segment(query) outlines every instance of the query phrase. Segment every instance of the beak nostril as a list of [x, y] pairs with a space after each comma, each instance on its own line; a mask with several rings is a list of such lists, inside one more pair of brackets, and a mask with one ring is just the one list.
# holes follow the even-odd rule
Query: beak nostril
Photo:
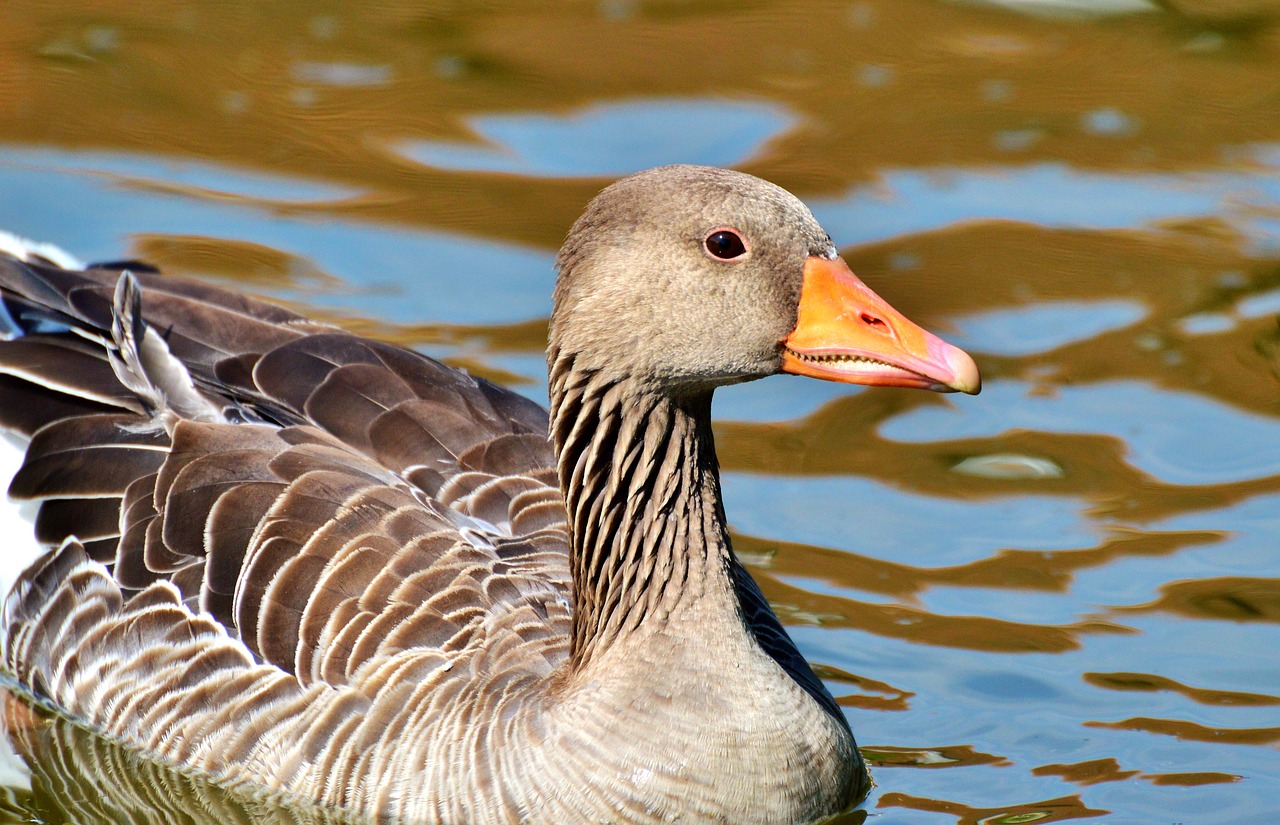
[[875, 316], [865, 312], [861, 313], [861, 321], [868, 326], [883, 331], [887, 331], [887, 325], [885, 321]]

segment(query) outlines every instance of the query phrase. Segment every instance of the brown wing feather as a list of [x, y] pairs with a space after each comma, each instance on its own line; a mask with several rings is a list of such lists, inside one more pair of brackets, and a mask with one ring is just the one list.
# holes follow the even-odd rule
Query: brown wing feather
[[[229, 413], [226, 423], [177, 420], [161, 426], [118, 380], [107, 357], [117, 271], [77, 272], [0, 258], [0, 292], [17, 322], [33, 324], [29, 334], [0, 345], [0, 379], [22, 388], [36, 409], [17, 416], [20, 431], [34, 433], [26, 461], [12, 484], [14, 496], [45, 501], [38, 537], [52, 546], [73, 535], [105, 546], [120, 587], [143, 591], [168, 578], [187, 602], [196, 599], [258, 658], [308, 682], [323, 678], [343, 682], [359, 669], [414, 646], [458, 651], [474, 637], [477, 620], [497, 607], [567, 599], [568, 572], [563, 547], [563, 512], [554, 483], [544, 410], [525, 399], [406, 350], [333, 330], [282, 309], [209, 286], [188, 284], [141, 272], [143, 318], [157, 329], [202, 394]], [[560, 547], [536, 551], [509, 542], [523, 531], [560, 534]], [[60, 611], [40, 610], [41, 621], [56, 627]]]
[[[138, 307], [122, 305], [115, 271], [72, 272], [0, 256], [0, 318], [11, 318], [24, 334], [0, 343], [0, 424], [32, 438], [25, 463], [12, 484], [15, 495], [43, 502], [38, 537], [56, 548], [26, 573], [6, 603], [5, 665], [29, 691], [118, 740], [233, 782], [246, 779], [372, 810], [395, 809], [354, 780], [404, 757], [388, 743], [432, 714], [445, 714], [548, 674], [568, 656], [570, 579], [563, 511], [541, 408], [525, 399], [400, 347], [364, 340], [251, 298], [140, 272], [142, 324], [112, 323]], [[109, 352], [150, 342], [145, 370]], [[167, 405], [166, 384], [187, 398]]]
[[59, 542], [69, 533], [87, 541], [115, 538], [120, 535], [119, 516], [121, 505], [121, 497], [69, 499], [45, 499], [40, 507], [34, 524], [37, 541], [48, 544]]
[[102, 414], [66, 418], [51, 422], [34, 433], [24, 463], [10, 484], [9, 493], [14, 498], [27, 500], [49, 498], [121, 496], [134, 477], [155, 471], [164, 461], [168, 438], [164, 433], [137, 429], [144, 421], [128, 414]]

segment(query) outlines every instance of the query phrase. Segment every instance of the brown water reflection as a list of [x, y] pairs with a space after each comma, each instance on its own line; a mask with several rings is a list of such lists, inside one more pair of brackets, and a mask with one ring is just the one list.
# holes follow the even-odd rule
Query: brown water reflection
[[1139, 775], [1139, 771], [1122, 769], [1114, 758], [1106, 758], [1068, 765], [1061, 764], [1047, 765], [1033, 769], [1033, 773], [1037, 775], [1060, 776], [1068, 781], [1082, 785], [1090, 785], [1104, 782], [1121, 781]]
[[1233, 577], [1174, 583], [1162, 588], [1162, 597], [1154, 604], [1132, 608], [1136, 610], [1164, 610], [1182, 614], [1195, 618], [1226, 619], [1236, 621], [1280, 622], [1280, 580]]
[[1112, 723], [1085, 723], [1093, 727], [1141, 731], [1166, 735], [1189, 741], [1250, 745], [1272, 745], [1280, 741], [1280, 727], [1237, 729], [1216, 728], [1181, 720], [1159, 719], [1144, 717], [1136, 717]]
[[[979, 7], [922, 0], [719, 4], [674, 2], [562, 3], [492, 3], [479, 7], [387, 2], [365, 13], [318, 10], [286, 3], [197, 5], [173, 1], [152, 7], [65, 0], [55, 4], [7, 3], [0, 18], [12, 64], [0, 112], [7, 113], [6, 140], [19, 143], [175, 152], [249, 167], [346, 182], [375, 197], [356, 196], [315, 208], [361, 219], [433, 225], [546, 244], [556, 243], [597, 181], [541, 181], [537, 187], [499, 175], [460, 182], [456, 175], [400, 162], [386, 148], [396, 137], [467, 139], [463, 117], [475, 111], [559, 111], [605, 99], [716, 94], [782, 100], [802, 123], [745, 168], [815, 196], [873, 176], [876, 169], [1009, 163], [1020, 156], [1064, 158], [1093, 168], [1192, 169], [1226, 165], [1222, 149], [1274, 138], [1280, 111], [1269, 50], [1277, 38], [1261, 19], [1240, 27], [1197, 25], [1170, 15], [1134, 15], [1087, 25], [1069, 25]], [[365, 82], [322, 81], [298, 67], [338, 64], [378, 69]], [[1138, 133], [1091, 128], [1084, 115], [1101, 110], [1122, 111]], [[1031, 139], [1015, 149], [997, 139], [1007, 130], [1026, 130]], [[1213, 49], [1196, 50], [1198, 35], [1218, 33]], [[38, 112], [76, 112], [77, 119], [38, 117]], [[493, 221], [494, 203], [511, 220]]]
[[1084, 678], [1090, 683], [1098, 686], [1115, 690], [1152, 692], [1166, 690], [1180, 693], [1198, 702], [1216, 705], [1280, 705], [1280, 697], [1261, 694], [1230, 691], [1209, 690], [1191, 687], [1167, 678], [1148, 674], [1132, 673], [1085, 673]]
[[[95, 258], [144, 257], [173, 272], [262, 292], [363, 333], [414, 346], [538, 396], [554, 250], [587, 198], [629, 165], [692, 159], [735, 165], [791, 188], [811, 203], [857, 273], [906, 314], [957, 339], [979, 357], [985, 393], [958, 401], [899, 390], [855, 393], [772, 380], [721, 394], [717, 432], [736, 546], [847, 712], [880, 783], [850, 823], [1041, 822], [1268, 822], [1279, 818], [1280, 556], [1280, 54], [1280, 3], [1269, 0], [1096, 0], [1087, 14], [1052, 14], [1070, 2], [903, 0], [615, 0], [320, 4], [7, 0], [0, 12], [0, 225]], [[14, 743], [35, 762], [77, 771], [105, 756], [83, 732]], [[137, 770], [169, 803], [205, 792]]]
[[1084, 819], [1106, 815], [1109, 811], [1092, 809], [1084, 805], [1078, 796], [1071, 796], [1007, 807], [985, 808], [975, 808], [961, 804], [920, 798], [898, 793], [885, 793], [881, 800], [881, 806], [891, 808], [898, 807], [916, 811], [943, 813], [950, 815], [958, 825], [1021, 825], [1025, 823], [1045, 823]]

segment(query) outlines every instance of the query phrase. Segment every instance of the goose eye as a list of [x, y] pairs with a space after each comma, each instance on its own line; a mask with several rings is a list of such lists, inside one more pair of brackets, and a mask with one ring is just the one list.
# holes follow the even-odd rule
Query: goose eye
[[729, 229], [717, 229], [708, 235], [704, 243], [705, 249], [712, 257], [723, 260], [731, 260], [746, 254], [747, 250], [745, 242], [737, 232]]

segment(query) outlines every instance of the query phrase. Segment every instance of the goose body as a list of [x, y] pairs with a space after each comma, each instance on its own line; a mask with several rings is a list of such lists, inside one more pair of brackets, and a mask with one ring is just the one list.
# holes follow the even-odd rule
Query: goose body
[[50, 550], [25, 571], [4, 605], [3, 664], [25, 691], [92, 729], [162, 761], [376, 818], [435, 823], [697, 822], [788, 823], [819, 821], [863, 795], [868, 778], [847, 723], [729, 548], [710, 425], [713, 388], [782, 371], [842, 381], [977, 392], [978, 374], [968, 357], [909, 323], [854, 278], [808, 210], [785, 190], [738, 172], [686, 166], [655, 169], [615, 183], [591, 203], [562, 248], [550, 336], [551, 410], [403, 348], [361, 338], [259, 300], [117, 264], [79, 269], [45, 251], [15, 248], [0, 256], [0, 425], [30, 442], [9, 494], [39, 504], [35, 535]]

